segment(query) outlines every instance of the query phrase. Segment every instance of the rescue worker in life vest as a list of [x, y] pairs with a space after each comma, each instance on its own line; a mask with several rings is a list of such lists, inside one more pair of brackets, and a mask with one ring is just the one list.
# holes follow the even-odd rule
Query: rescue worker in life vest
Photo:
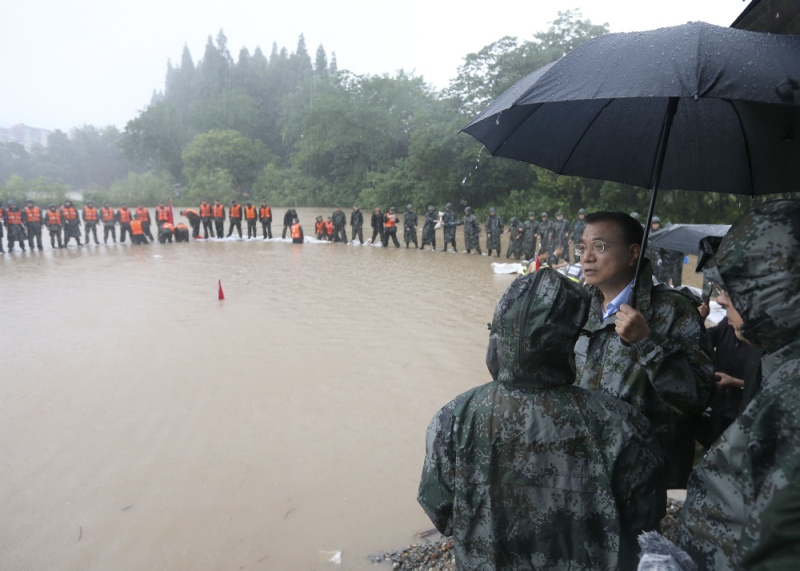
[[302, 244], [304, 240], [303, 230], [297, 218], [294, 218], [291, 227], [291, 231], [292, 243], [298, 244]]
[[216, 237], [219, 239], [223, 238], [224, 234], [224, 229], [225, 211], [224, 206], [219, 199], [216, 199], [212, 211], [215, 227], [216, 233]]
[[193, 209], [187, 209], [184, 211], [180, 211], [180, 215], [185, 217], [188, 219], [192, 229], [192, 238], [199, 238], [200, 232], [200, 227], [201, 219], [197, 211]]
[[172, 243], [175, 229], [174, 225], [168, 222], [164, 222], [161, 226], [158, 232], [158, 240], [160, 244], [168, 243]]
[[273, 239], [271, 228], [272, 217], [271, 213], [271, 209], [268, 204], [266, 200], [263, 200], [260, 208], [259, 209], [259, 218], [261, 222], [262, 226], [263, 235], [263, 239]]
[[136, 213], [134, 220], [132, 220], [130, 224], [131, 228], [131, 237], [133, 245], [145, 245], [149, 244], [149, 243], [145, 234], [142, 220], [139, 219], [139, 215]]
[[254, 206], [248, 201], [244, 209], [244, 216], [247, 223], [247, 235], [248, 240], [252, 238], [256, 238], [257, 236], [256, 224], [258, 220], [258, 213], [256, 207]]
[[189, 242], [189, 229], [184, 223], [180, 223], [175, 226], [175, 242]]
[[26, 202], [26, 206], [23, 212], [28, 235], [29, 246], [32, 251], [33, 249], [35, 240], [39, 250], [43, 250], [42, 241], [42, 218], [41, 211], [30, 198]]
[[94, 206], [93, 201], [89, 200], [83, 209], [82, 216], [84, 222], [85, 242], [88, 246], [90, 237], [90, 233], [93, 235], [95, 244], [99, 244], [97, 233], [98, 215], [98, 209]]
[[232, 200], [229, 212], [229, 230], [226, 237], [230, 237], [232, 234], [235, 226], [238, 232], [239, 238], [242, 238], [242, 229], [241, 225], [242, 215], [242, 208], [240, 204], [238, 204], [236, 200]]
[[131, 232], [131, 226], [132, 214], [128, 208], [126, 203], [123, 203], [118, 210], [116, 217], [120, 225], [120, 243], [124, 243], [128, 232]]
[[116, 243], [116, 232], [115, 225], [117, 221], [117, 217], [114, 211], [110, 206], [109, 201], [104, 201], [100, 210], [100, 214], [103, 222], [104, 232], [104, 244], [107, 244], [109, 235], [111, 235], [114, 243]]
[[80, 228], [80, 221], [78, 213], [71, 200], [65, 200], [64, 204], [61, 209], [62, 218], [64, 225], [64, 242], [65, 246], [69, 244], [70, 238], [74, 237], [79, 247], [82, 246], [80, 238], [81, 237]]
[[151, 232], [150, 227], [150, 217], [148, 209], [141, 204], [139, 204], [136, 209], [136, 216], [138, 220], [142, 223], [142, 229], [145, 235], [152, 241], [154, 241], [154, 238]]
[[388, 247], [390, 238], [392, 239], [396, 248], [400, 247], [397, 237], [397, 223], [398, 219], [396, 213], [395, 207], [390, 207], [389, 212], [385, 215], [384, 222], [384, 232], [383, 247]]
[[169, 208], [165, 206], [164, 202], [162, 200], [156, 208], [156, 220], [159, 230], [163, 224], [169, 221]]
[[203, 200], [200, 205], [200, 211], [199, 213], [201, 218], [205, 240], [209, 238], [209, 235], [214, 238], [214, 234], [212, 224], [212, 210], [211, 206], [207, 200]]
[[61, 235], [62, 223], [61, 213], [57, 209], [55, 204], [51, 203], [44, 215], [44, 221], [47, 225], [50, 236], [51, 244], [51, 248], [55, 249], [57, 242], [58, 248], [64, 248]]
[[14, 243], [18, 242], [22, 251], [26, 251], [24, 243], [25, 235], [25, 231], [23, 225], [23, 214], [14, 200], [8, 202], [8, 207], [5, 213], [5, 221], [8, 237], [8, 253], [14, 252]]

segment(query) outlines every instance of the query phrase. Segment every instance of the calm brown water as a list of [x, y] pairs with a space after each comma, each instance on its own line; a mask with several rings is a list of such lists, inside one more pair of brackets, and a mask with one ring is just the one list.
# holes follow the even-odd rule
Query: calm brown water
[[[433, 527], [415, 501], [427, 424], [438, 408], [461, 392], [490, 379], [483, 360], [494, 305], [514, 276], [495, 275], [486, 256], [329, 244], [296, 244], [259, 240], [137, 246], [95, 246], [0, 256], [0, 281], [3, 365], [0, 386], [0, 569], [369, 569], [368, 554], [411, 544], [416, 533]], [[330, 215], [330, 209], [297, 209], [308, 236], [316, 214]], [[326, 563], [320, 553], [342, 549], [342, 566]], [[280, 235], [283, 209], [276, 208], [273, 232]], [[217, 279], [221, 279], [226, 299], [217, 300]]]

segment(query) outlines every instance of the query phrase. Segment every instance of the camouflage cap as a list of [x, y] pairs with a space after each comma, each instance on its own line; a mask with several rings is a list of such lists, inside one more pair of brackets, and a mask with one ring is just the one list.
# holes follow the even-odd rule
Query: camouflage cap
[[408, 204], [407, 206], [407, 210], [409, 210], [413, 209], [413, 205], [412, 204]]
[[548, 217], [548, 213], [546, 211], [541, 213], [541, 217]]
[[496, 211], [495, 207], [490, 207], [489, 212], [491, 213], [495, 213]]
[[541, 386], [551, 384], [563, 384], [565, 376], [574, 381], [575, 371], [574, 346], [587, 319], [591, 300], [590, 292], [549, 267], [516, 279], [503, 295], [495, 310], [485, 364], [496, 381]]
[[750, 341], [770, 351], [789, 343], [800, 335], [800, 290], [797, 285], [800, 274], [800, 200], [780, 200], [767, 203], [749, 211], [734, 223], [722, 240], [715, 254], [707, 256], [702, 269], [707, 280], [719, 285], [727, 291], [734, 307], [743, 319], [741, 334]]
[[578, 214], [584, 214], [585, 216], [586, 212], [584, 208], [580, 208], [578, 212]]
[[452, 207], [452, 204], [448, 202], [447, 204], [446, 202], [445, 208], [447, 209]]

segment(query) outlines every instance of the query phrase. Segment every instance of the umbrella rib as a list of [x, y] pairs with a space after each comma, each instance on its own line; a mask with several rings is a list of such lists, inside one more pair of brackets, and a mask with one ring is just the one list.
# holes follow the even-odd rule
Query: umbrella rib
[[731, 106], [733, 110], [739, 125], [739, 129], [743, 136], [748, 169], [750, 191], [749, 196], [755, 196], [755, 182], [753, 178], [753, 168], [751, 158], [751, 151], [748, 138], [744, 136], [745, 131], [738, 108], [734, 104], [732, 100], [725, 99], [724, 101], [728, 102]]
[[586, 125], [581, 134], [573, 145], [565, 161], [562, 163], [561, 170], [558, 174], [562, 173], [564, 168], [569, 162], [574, 153], [589, 130], [603, 112], [613, 101], [612, 99], [607, 99], [605, 103], [599, 111], [594, 114], [590, 122]]

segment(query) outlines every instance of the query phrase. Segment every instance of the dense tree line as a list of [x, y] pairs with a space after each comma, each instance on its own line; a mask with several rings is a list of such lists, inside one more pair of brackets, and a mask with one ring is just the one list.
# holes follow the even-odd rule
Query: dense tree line
[[[481, 213], [494, 205], [508, 215], [524, 216], [529, 211], [595, 209], [643, 210], [648, 202], [646, 190], [608, 182], [556, 175], [539, 167], [488, 156], [477, 141], [458, 131], [488, 103], [529, 72], [557, 59], [592, 37], [609, 32], [606, 25], [594, 25], [575, 12], [566, 12], [530, 40], [505, 37], [465, 57], [449, 87], [438, 93], [421, 77], [401, 71], [393, 75], [356, 75], [338, 68], [335, 53], [329, 58], [322, 44], [311, 58], [302, 35], [293, 53], [273, 45], [270, 55], [242, 48], [234, 59], [223, 31], [208, 39], [202, 58], [196, 61], [185, 46], [179, 63], [168, 62], [164, 90], [155, 92], [149, 105], [127, 124], [124, 132], [87, 126], [51, 135], [49, 147], [27, 151], [18, 144], [0, 144], [0, 190], [4, 196], [49, 192], [56, 197], [71, 189], [81, 189], [91, 198], [152, 204], [180, 192], [182, 203], [249, 195], [279, 206], [378, 204], [401, 207], [410, 202], [422, 210], [429, 204], [468, 203]], [[707, 193], [664, 192], [659, 200], [658, 213], [679, 222], [708, 222], [728, 220], [748, 204], [745, 198]]]

